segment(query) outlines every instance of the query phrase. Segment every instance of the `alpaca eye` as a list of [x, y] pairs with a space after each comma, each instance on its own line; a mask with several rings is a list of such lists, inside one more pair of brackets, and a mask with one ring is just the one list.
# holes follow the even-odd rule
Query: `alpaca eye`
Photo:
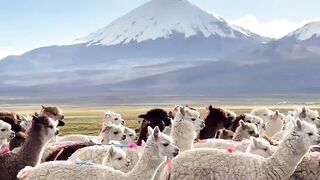
[[119, 132], [114, 132], [115, 135], [119, 134]]
[[254, 134], [256, 132], [253, 131], [249, 131], [249, 134]]
[[263, 114], [263, 116], [267, 116], [269, 114]]
[[53, 127], [54, 126], [50, 125], [49, 128], [53, 129]]
[[313, 133], [308, 133], [309, 136], [313, 136]]
[[117, 118], [113, 119], [116, 121], [119, 119]]
[[168, 143], [164, 143], [163, 146], [167, 147], [169, 144]]
[[1, 131], [6, 131], [6, 129], [1, 129]]
[[264, 151], [267, 151], [269, 149], [264, 149]]
[[195, 121], [196, 121], [196, 118], [194, 118], [190, 120]]
[[311, 118], [312, 121], [315, 121], [315, 118]]
[[122, 159], [122, 157], [119, 157], [118, 160], [121, 161]]
[[318, 117], [316, 118], [320, 119], [320, 117]]
[[130, 137], [134, 136], [132, 135], [134, 134], [129, 134]]
[[253, 123], [249, 120], [245, 122], [251, 123]]

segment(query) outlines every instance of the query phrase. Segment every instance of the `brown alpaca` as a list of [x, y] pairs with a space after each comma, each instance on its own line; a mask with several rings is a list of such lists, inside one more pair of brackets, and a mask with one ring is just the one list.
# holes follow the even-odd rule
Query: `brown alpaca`
[[51, 138], [55, 136], [56, 132], [56, 128], [52, 119], [44, 116], [40, 117], [33, 116], [32, 128], [30, 130], [29, 135], [26, 140], [26, 141], [23, 145], [18, 151], [12, 152], [5, 154], [0, 155], [0, 180], [16, 180], [18, 172], [26, 166], [36, 166], [40, 161], [42, 155], [43, 149], [47, 143]]
[[234, 132], [230, 130], [226, 129], [221, 129], [219, 130], [218, 130], [215, 136], [216, 139], [220, 139], [231, 140], [233, 138], [234, 134]]
[[219, 129], [228, 128], [231, 124], [231, 120], [227, 118], [226, 114], [224, 110], [219, 108], [214, 108], [210, 105], [208, 108], [209, 112], [208, 115], [205, 120], [205, 126], [200, 132], [199, 140], [200, 139], [207, 139], [214, 138], [216, 133]]
[[235, 120], [233, 121], [232, 122], [230, 127], [228, 128], [232, 131], [235, 132], [236, 130], [240, 125], [240, 120], [244, 120], [243, 121], [245, 120], [245, 116], [246, 115], [242, 114], [238, 116], [237, 116]]
[[49, 117], [53, 119], [53, 120], [57, 120], [58, 121], [58, 125], [56, 126], [63, 126], [66, 124], [62, 121], [64, 120], [64, 115], [62, 110], [60, 109], [62, 108], [51, 106], [47, 106], [49, 107], [42, 105], [41, 104], [42, 109], [40, 113], [40, 115], [44, 115]]

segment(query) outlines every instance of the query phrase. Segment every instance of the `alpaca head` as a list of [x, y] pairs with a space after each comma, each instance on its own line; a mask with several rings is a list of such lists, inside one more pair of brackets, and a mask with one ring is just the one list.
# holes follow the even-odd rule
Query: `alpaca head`
[[40, 115], [44, 115], [49, 117], [54, 120], [55, 120], [56, 127], [57, 126], [63, 126], [66, 124], [62, 121], [64, 120], [64, 115], [62, 109], [58, 107], [51, 107], [49, 106], [47, 107], [43, 105], [41, 105], [42, 109], [40, 113]]
[[178, 123], [183, 122], [191, 124], [194, 128], [195, 131], [197, 132], [204, 128], [205, 126], [204, 119], [203, 121], [200, 117], [200, 113], [198, 111], [191, 109], [187, 107], [184, 107], [180, 106], [178, 112], [177, 110], [176, 115], [174, 119], [174, 122]]
[[225, 110], [226, 116], [228, 120], [233, 121], [235, 120], [237, 116], [236, 113], [230, 110]]
[[11, 130], [11, 125], [1, 120], [0, 121], [0, 140], [10, 139], [14, 137], [15, 133]]
[[142, 114], [138, 116], [139, 118], [144, 119], [141, 121], [141, 125], [139, 133], [138, 145], [141, 145], [142, 141], [146, 141], [148, 137], [147, 132], [148, 134], [148, 127], [155, 128], [156, 126], [159, 127], [160, 131], [162, 131], [164, 130], [166, 126], [170, 126], [171, 122], [171, 116], [168, 115], [167, 112], [162, 109], [151, 109], [153, 110], [149, 110], [146, 114]]
[[292, 134], [294, 134], [293, 138], [298, 138], [300, 139], [299, 143], [305, 147], [307, 150], [310, 146], [314, 145], [318, 145], [320, 142], [320, 136], [317, 131], [317, 129], [315, 125], [307, 122], [306, 121], [302, 121], [298, 119], [295, 124]]
[[318, 127], [320, 127], [320, 119], [319, 114], [317, 110], [312, 110], [306, 107], [302, 107], [301, 109], [297, 108], [296, 109], [296, 115], [295, 117], [300, 119], [301, 120], [306, 121], [310, 123], [314, 124]]
[[236, 137], [240, 139], [237, 139], [237, 140], [248, 139], [252, 136], [255, 137], [259, 137], [258, 131], [256, 126], [254, 124], [250, 123], [245, 123], [244, 121], [240, 120], [240, 126], [236, 129], [235, 136]]
[[127, 168], [129, 165], [130, 167], [131, 162], [126, 156], [126, 155], [125, 151], [120, 148], [118, 148], [114, 146], [110, 146], [109, 150], [106, 156], [103, 160], [103, 165], [112, 167], [113, 168], [116, 170], [121, 170], [119, 169]]
[[215, 124], [218, 125], [217, 129], [225, 128], [229, 128], [232, 123], [232, 119], [234, 115], [231, 111], [227, 111], [229, 112], [229, 116], [227, 116], [227, 112], [224, 110], [220, 108], [215, 108], [211, 105], [207, 108], [209, 112], [205, 120], [205, 123], [207, 127], [211, 127]]
[[285, 118], [285, 115], [281, 113], [277, 110], [276, 111], [270, 114], [269, 115], [269, 119], [268, 117], [267, 121], [271, 121], [276, 122], [274, 121], [279, 121], [283, 122]]
[[122, 125], [120, 124], [124, 125], [125, 121], [122, 119], [121, 115], [110, 111], [107, 111], [105, 114], [104, 119], [104, 123], [112, 123], [118, 125]]
[[16, 133], [20, 132], [22, 129], [20, 124], [18, 124], [16, 120], [9, 116], [1, 116], [0, 119], [7, 123], [11, 125], [11, 130], [15, 132]]
[[32, 133], [30, 134], [36, 133], [38, 137], [39, 135], [45, 140], [43, 141], [48, 141], [52, 138], [56, 136], [59, 132], [56, 126], [56, 120], [53, 120], [52, 118], [45, 116], [34, 116], [33, 115], [32, 126], [29, 132]]
[[125, 145], [126, 144], [137, 142], [138, 138], [138, 137], [135, 131], [132, 129], [125, 127], [124, 128], [124, 132], [126, 135], [126, 139], [124, 141]]
[[113, 140], [123, 142], [125, 141], [127, 137], [125, 133], [124, 132], [125, 130], [123, 126], [113, 124], [109, 123], [111, 124], [105, 124], [105, 127], [103, 128], [101, 133], [102, 139], [101, 143], [106, 145], [107, 144], [108, 144], [110, 140]]
[[266, 140], [262, 138], [258, 138], [252, 137], [252, 143], [249, 145], [247, 153], [248, 152], [249, 152], [253, 154], [259, 155], [266, 158], [271, 156], [274, 152], [277, 149], [274, 147], [272, 147], [270, 143]]
[[156, 127], [153, 129], [150, 127], [148, 127], [148, 132], [149, 136], [147, 142], [146, 141], [147, 145], [150, 143], [151, 143], [156, 145], [158, 150], [159, 150], [159, 156], [162, 157], [166, 157], [169, 159], [171, 159], [179, 154], [179, 148], [175, 145], [174, 144], [172, 138], [162, 133], [161, 132], [158, 127]]
[[245, 113], [244, 116], [243, 120], [246, 122], [255, 124], [257, 127], [260, 132], [263, 128], [263, 123], [264, 125], [263, 119], [262, 119], [259, 117], [251, 114]]
[[226, 139], [224, 140], [232, 139], [234, 136], [234, 132], [230, 130], [226, 129], [221, 129], [217, 131], [215, 137], [217, 139]]

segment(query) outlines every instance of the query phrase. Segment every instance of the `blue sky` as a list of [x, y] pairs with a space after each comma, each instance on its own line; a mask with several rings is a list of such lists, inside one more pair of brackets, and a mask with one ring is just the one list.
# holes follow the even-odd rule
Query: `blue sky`
[[[0, 0], [0, 58], [12, 54], [19, 54], [32, 49], [42, 46], [67, 43], [79, 37], [85, 36], [89, 33], [107, 25], [113, 20], [135, 8], [149, 0]], [[300, 0], [189, 0], [194, 4], [211, 13], [217, 14], [231, 22], [245, 27], [255, 32], [266, 36], [279, 37], [312, 20], [316, 20], [320, 18], [320, 14], [318, 10], [320, 4], [320, 0], [308, 0], [304, 1]]]

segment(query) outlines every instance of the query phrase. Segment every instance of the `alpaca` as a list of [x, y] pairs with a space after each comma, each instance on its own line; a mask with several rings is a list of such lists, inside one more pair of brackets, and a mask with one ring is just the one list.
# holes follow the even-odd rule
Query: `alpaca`
[[138, 145], [142, 145], [142, 142], [146, 140], [148, 136], [147, 135], [147, 131], [149, 126], [153, 128], [157, 126], [158, 126], [162, 133], [166, 126], [170, 126], [171, 122], [171, 116], [169, 116], [167, 112], [162, 109], [151, 109], [153, 110], [149, 110], [146, 114], [144, 114], [137, 116], [142, 119], [144, 120], [142, 121], [139, 133], [139, 138], [137, 143]]
[[226, 140], [231, 139], [229, 140], [233, 139], [234, 135], [234, 132], [230, 130], [226, 129], [221, 129], [219, 130], [218, 130], [215, 136], [216, 139], [224, 139]]
[[18, 120], [14, 118], [16, 115], [9, 113], [11, 114], [1, 113], [3, 115], [0, 115], [0, 119], [5, 122], [11, 125], [11, 130], [15, 132], [16, 133], [20, 132], [22, 129], [20, 124], [19, 123], [20, 120]]
[[233, 121], [236, 119], [237, 115], [236, 113], [230, 110], [228, 110], [226, 109], [225, 111], [227, 119], [232, 122]]
[[93, 139], [100, 141], [101, 141], [102, 144], [110, 144], [108, 143], [112, 140], [121, 141], [121, 142], [125, 141], [127, 137], [125, 133], [125, 129], [124, 127], [120, 125], [110, 124], [106, 124], [104, 128], [101, 132], [99, 136], [95, 136], [79, 135], [76, 134], [63, 136], [58, 138], [58, 142], [70, 141], [81, 142], [87, 142]]
[[16, 179], [18, 172], [26, 166], [36, 166], [40, 161], [44, 147], [51, 138], [56, 135], [56, 129], [54, 121], [51, 118], [43, 116], [39, 117], [33, 116], [33, 124], [25, 143], [23, 145], [18, 151], [12, 152], [5, 154], [0, 155], [0, 179], [7, 180]]
[[311, 152], [306, 155], [298, 166], [290, 178], [290, 180], [298, 180], [296, 179], [303, 180], [315, 180], [319, 179], [320, 173], [319, 162], [320, 164], [319, 157], [319, 152]]
[[271, 145], [270, 142], [263, 138], [258, 138], [252, 137], [252, 142], [248, 147], [246, 151], [248, 153], [259, 155], [265, 158], [269, 157], [275, 152], [277, 148], [276, 147]]
[[134, 130], [130, 128], [126, 127], [124, 127], [124, 132], [126, 136], [126, 138], [127, 139], [123, 140], [123, 144], [126, 144], [133, 143], [137, 142], [138, 138], [139, 138]]
[[116, 170], [119, 170], [128, 168], [130, 166], [131, 162], [126, 156], [126, 155], [125, 151], [120, 148], [119, 148], [112, 146], [109, 149], [107, 156], [103, 159], [102, 165], [111, 167]]
[[233, 152], [228, 152], [224, 150], [206, 149], [195, 149], [183, 152], [172, 160], [172, 168], [170, 172], [165, 168], [161, 175], [161, 180], [173, 179], [177, 180], [182, 179], [242, 179], [254, 180], [275, 179], [289, 179], [297, 166], [308, 151], [311, 146], [320, 143], [320, 135], [317, 134], [317, 130], [315, 126], [309, 123], [303, 121], [297, 120], [295, 127], [287, 136], [280, 146], [273, 154], [270, 158], [265, 158], [245, 153]]
[[283, 129], [283, 124], [285, 117], [285, 115], [277, 111], [270, 115], [269, 114], [269, 118], [265, 118], [267, 119], [263, 122], [265, 122], [265, 126], [263, 131], [260, 133], [266, 135], [267, 137], [271, 137], [278, 133], [279, 132]]
[[234, 134], [233, 140], [236, 141], [242, 141], [244, 139], [248, 139], [251, 137], [249, 136], [257, 137], [259, 136], [257, 128], [254, 124], [250, 123], [246, 123], [241, 120], [240, 123], [240, 125], [236, 130]]
[[319, 114], [317, 110], [311, 110], [310, 108], [304, 107], [300, 108], [296, 106], [294, 108], [294, 118], [298, 118], [305, 121], [315, 124], [318, 127], [316, 128], [320, 128], [320, 119]]
[[263, 120], [259, 117], [251, 114], [245, 113], [246, 114], [242, 114], [236, 117], [237, 118], [233, 121], [232, 122], [230, 127], [228, 128], [232, 131], [235, 132], [237, 128], [238, 128], [240, 124], [240, 120], [243, 120], [244, 122], [253, 123], [257, 126], [259, 132], [263, 130], [263, 126], [264, 124]]
[[226, 113], [223, 109], [215, 108], [214, 108], [210, 105], [208, 108], [209, 112], [205, 120], [205, 126], [200, 132], [199, 139], [205, 139], [214, 138], [215, 135], [217, 130], [225, 128], [228, 128], [231, 124], [232, 120], [227, 118]]
[[255, 108], [257, 109], [253, 109], [250, 113], [250, 114], [260, 117], [262, 120], [263, 118], [263, 120], [265, 123], [267, 119], [268, 121], [271, 114], [272, 116], [274, 113], [273, 111], [267, 108]]
[[58, 107], [51, 106], [47, 106], [41, 105], [42, 109], [43, 110], [41, 110], [39, 115], [47, 116], [53, 119], [57, 123], [56, 126], [56, 127], [59, 126], [64, 126], [65, 124], [63, 120], [64, 120], [64, 115], [62, 109]]
[[73, 142], [63, 142], [66, 144], [61, 144], [57, 143], [53, 144], [48, 144], [45, 149], [42, 157], [41, 162], [45, 162], [59, 160], [68, 160], [69, 157], [75, 152], [80, 149], [87, 147], [91, 147], [97, 145], [99, 145], [95, 142], [90, 140], [91, 141], [85, 142], [79, 142], [81, 143]]
[[44, 163], [37, 166], [33, 168], [27, 167], [19, 172], [18, 178], [22, 179], [30, 180], [34, 179], [39, 180], [64, 179], [75, 179], [82, 180], [92, 179], [92, 178], [96, 179], [123, 180], [135, 180], [146, 179], [144, 180], [152, 179], [154, 173], [159, 165], [164, 161], [166, 156], [170, 159], [178, 155], [179, 149], [172, 143], [172, 139], [160, 132], [159, 128], [157, 126], [154, 130], [149, 126], [148, 131], [150, 135], [147, 140], [146, 144], [144, 148], [143, 153], [136, 166], [128, 173], [124, 173], [120, 171], [114, 170], [108, 167], [103, 166], [99, 165], [80, 165], [73, 162], [67, 161], [57, 161]]
[[174, 142], [179, 148], [181, 152], [191, 149], [194, 141], [197, 135], [196, 132], [200, 130], [205, 126], [204, 122], [200, 117], [200, 113], [187, 107], [179, 107], [179, 110], [176, 112], [175, 117], [173, 121], [171, 133], [170, 135], [174, 141]]
[[8, 149], [9, 142], [7, 141], [14, 137], [15, 133], [11, 130], [11, 125], [1, 120], [0, 121], [0, 154]]
[[0, 119], [8, 119], [12, 120], [15, 124], [20, 124], [21, 120], [21, 116], [15, 113], [11, 112], [0, 112]]
[[124, 125], [125, 121], [122, 119], [121, 115], [110, 111], [106, 111], [108, 112], [105, 112], [105, 115], [103, 121], [103, 127], [104, 125], [104, 124], [108, 124], [110, 123], [118, 125]]
[[23, 115], [21, 115], [21, 122], [20, 124], [22, 129], [26, 132], [27, 132], [31, 129], [32, 123], [32, 121], [33, 117], [31, 115], [27, 114]]

